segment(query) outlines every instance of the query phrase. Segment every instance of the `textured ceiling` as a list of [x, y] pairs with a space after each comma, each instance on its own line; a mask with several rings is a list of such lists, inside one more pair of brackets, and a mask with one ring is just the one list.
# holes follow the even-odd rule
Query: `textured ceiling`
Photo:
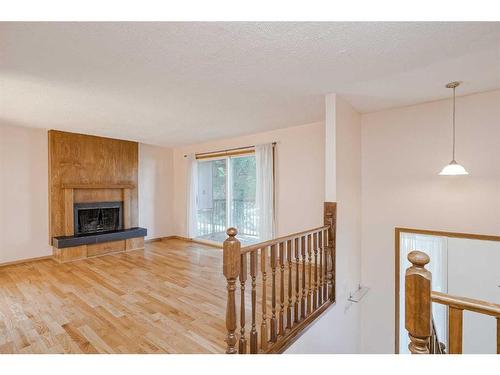
[[444, 98], [451, 94], [443, 85], [452, 80], [464, 80], [458, 95], [500, 88], [500, 23], [343, 23], [196, 23], [0, 23], [0, 123], [58, 129], [136, 140], [154, 144], [177, 145], [280, 128], [322, 120], [324, 116], [324, 95], [333, 91], [342, 95], [361, 113]]

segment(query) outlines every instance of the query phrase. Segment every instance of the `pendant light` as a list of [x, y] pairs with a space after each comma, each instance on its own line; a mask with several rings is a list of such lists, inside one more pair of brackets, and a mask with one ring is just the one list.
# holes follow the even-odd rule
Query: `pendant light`
[[461, 83], [456, 81], [446, 84], [446, 88], [453, 88], [453, 144], [452, 157], [452, 161], [442, 169], [439, 175], [448, 175], [446, 176], [455, 175], [467, 175], [469, 174], [466, 170], [462, 165], [457, 163], [455, 159], [455, 90]]

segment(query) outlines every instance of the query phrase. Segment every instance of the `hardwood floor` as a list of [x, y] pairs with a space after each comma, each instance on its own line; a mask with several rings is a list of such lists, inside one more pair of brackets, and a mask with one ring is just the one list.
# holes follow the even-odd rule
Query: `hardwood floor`
[[[178, 239], [147, 243], [145, 250], [136, 250], [60, 264], [50, 259], [0, 267], [0, 353], [224, 353], [226, 348], [225, 339], [226, 333], [225, 320], [227, 295], [226, 282], [222, 272], [222, 249]], [[270, 337], [270, 320], [272, 316], [272, 274], [267, 250], [268, 280], [266, 285], [267, 337]], [[262, 319], [262, 277], [257, 277], [256, 326], [260, 333]], [[251, 325], [251, 284], [247, 280], [245, 298], [245, 315], [247, 340]], [[277, 320], [280, 309], [279, 290], [281, 275], [278, 266], [276, 274], [276, 312]], [[315, 273], [315, 266], [306, 264], [305, 285], [309, 285], [309, 272]], [[297, 264], [293, 261], [292, 291], [296, 293], [295, 277]], [[240, 287], [239, 281], [236, 292], [239, 325]], [[284, 273], [284, 292], [288, 290], [288, 266]], [[299, 286], [302, 294], [303, 276], [299, 271]], [[312, 299], [311, 295], [304, 294], [306, 299]], [[284, 296], [284, 309], [288, 298]], [[261, 264], [260, 254], [256, 263]], [[236, 334], [239, 339], [239, 326]]]
[[61, 264], [51, 260], [44, 260], [15, 265], [0, 267], [0, 353], [223, 353], [225, 349], [225, 307], [226, 299], [225, 280], [222, 274], [222, 250], [178, 240], [148, 243], [146, 249]]

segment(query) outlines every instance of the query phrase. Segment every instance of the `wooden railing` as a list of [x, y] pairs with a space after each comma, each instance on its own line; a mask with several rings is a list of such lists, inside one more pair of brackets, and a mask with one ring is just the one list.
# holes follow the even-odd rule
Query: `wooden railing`
[[[242, 248], [237, 238], [237, 231], [234, 227], [227, 230], [228, 237], [223, 246], [223, 271], [227, 281], [226, 340], [228, 354], [280, 353], [288, 347], [310, 323], [335, 302], [335, 233], [336, 207], [335, 203], [326, 202], [325, 207], [325, 225], [320, 227]], [[247, 278], [251, 280], [250, 293], [247, 293]], [[239, 315], [236, 307], [239, 299]]]
[[[413, 251], [407, 255], [412, 266], [406, 270], [405, 281], [405, 326], [408, 332], [410, 340], [409, 349], [412, 354], [444, 354], [444, 348], [437, 338], [433, 329], [431, 306], [433, 302], [448, 306], [448, 337], [447, 354], [462, 354], [463, 310], [495, 317], [497, 325], [497, 354], [500, 354], [500, 305], [473, 299], [453, 296], [431, 290], [432, 274], [424, 267], [430, 260], [427, 254], [420, 251]], [[438, 349], [443, 353], [437, 353]]]

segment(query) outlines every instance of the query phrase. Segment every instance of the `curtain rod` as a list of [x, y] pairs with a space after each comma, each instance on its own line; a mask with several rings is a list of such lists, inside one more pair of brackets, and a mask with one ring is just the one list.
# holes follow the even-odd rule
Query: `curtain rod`
[[[204, 156], [213, 154], [217, 154], [235, 151], [242, 150], [250, 149], [255, 147], [255, 145], [251, 145], [249, 146], [242, 147], [227, 149], [221, 150], [208, 152], [200, 153], [195, 153], [195, 157], [202, 156]], [[272, 142], [273, 147], [277, 144], [276, 140], [275, 142]], [[185, 154], [184, 157], [186, 157], [189, 155]]]

